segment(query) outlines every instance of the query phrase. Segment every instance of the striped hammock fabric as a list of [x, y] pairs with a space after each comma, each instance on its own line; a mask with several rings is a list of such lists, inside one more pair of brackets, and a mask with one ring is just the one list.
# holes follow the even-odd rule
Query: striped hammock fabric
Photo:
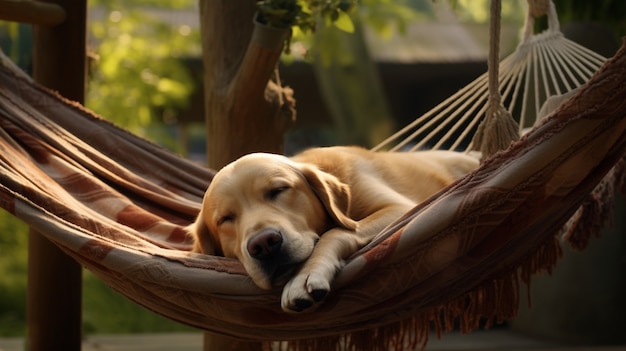
[[0, 69], [0, 206], [40, 232], [121, 294], [153, 311], [192, 326], [244, 339], [271, 341], [286, 340], [296, 349], [326, 349], [393, 350], [426, 342], [431, 324], [440, 332], [452, 329], [456, 319], [464, 332], [477, 327], [482, 318], [505, 319], [515, 316], [519, 299], [518, 284], [529, 280], [532, 273], [551, 268], [560, 256], [560, 230], [569, 222], [567, 236], [581, 247], [610, 214], [612, 189], [622, 187], [622, 160], [626, 146], [626, 48], [622, 48], [577, 94], [536, 126], [518, 142], [484, 162], [480, 168], [406, 214], [355, 255], [339, 273], [328, 300], [313, 313], [290, 315], [280, 310], [280, 290], [262, 291], [253, 284], [239, 262], [227, 258], [190, 253], [191, 243], [184, 230], [199, 211], [202, 196], [214, 173], [117, 127], [81, 107], [30, 81], [5, 60]]

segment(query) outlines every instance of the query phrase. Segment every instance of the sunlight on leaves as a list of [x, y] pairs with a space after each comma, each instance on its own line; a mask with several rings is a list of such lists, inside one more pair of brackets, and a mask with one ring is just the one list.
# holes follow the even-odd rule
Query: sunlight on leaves
[[[465, 22], [486, 23], [490, 20], [490, 0], [456, 0], [452, 2], [452, 7], [460, 20]], [[501, 17], [503, 21], [513, 21], [518, 22], [521, 16], [526, 13], [526, 8], [527, 6], [525, 1], [503, 1], [501, 8]]]
[[176, 24], [170, 12], [158, 9], [194, 8], [195, 1], [189, 0], [154, 1], [144, 0], [130, 3], [117, 0], [99, 0], [92, 5], [103, 14], [88, 25], [95, 60], [90, 63], [90, 77], [86, 105], [91, 109], [120, 125], [139, 134], [143, 134], [147, 126], [156, 122], [163, 123], [166, 116], [175, 116], [177, 111], [187, 106], [189, 97], [195, 88], [192, 78], [184, 63], [184, 58], [200, 56], [201, 51], [199, 30], [185, 24]]
[[339, 10], [337, 19], [333, 22], [334, 26], [343, 31], [349, 33], [353, 33], [355, 28], [354, 29], [354, 24], [348, 14], [342, 11], [340, 11]]

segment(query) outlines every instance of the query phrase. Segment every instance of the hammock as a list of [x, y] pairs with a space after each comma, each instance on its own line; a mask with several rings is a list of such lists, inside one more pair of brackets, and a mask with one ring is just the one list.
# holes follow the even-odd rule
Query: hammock
[[243, 339], [258, 340], [289, 340], [295, 348], [386, 350], [426, 343], [431, 322], [439, 332], [451, 330], [457, 317], [463, 332], [478, 327], [483, 318], [502, 320], [513, 317], [517, 311], [519, 281], [529, 282], [531, 274], [553, 267], [561, 253], [557, 234], [573, 215], [567, 236], [581, 245], [610, 214], [603, 200], [623, 185], [621, 166], [626, 143], [626, 45], [574, 96], [507, 150], [488, 159], [476, 171], [421, 204], [379, 234], [373, 242], [355, 254], [338, 276], [330, 296], [314, 313], [294, 315], [280, 311], [280, 289], [265, 291], [256, 287], [236, 260], [190, 253], [191, 243], [182, 228], [193, 221], [214, 171], [198, 166], [111, 124], [79, 106], [38, 85], [5, 62], [0, 69], [0, 206], [36, 229], [121, 294], [151, 310], [185, 324]]

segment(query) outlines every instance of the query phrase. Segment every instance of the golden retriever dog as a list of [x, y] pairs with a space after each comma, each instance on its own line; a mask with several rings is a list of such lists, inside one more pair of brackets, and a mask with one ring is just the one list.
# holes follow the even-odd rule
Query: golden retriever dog
[[445, 151], [395, 152], [373, 152], [357, 147], [313, 148], [290, 158], [273, 154], [257, 153], [244, 156], [221, 169], [215, 176], [205, 194], [199, 216], [189, 229], [195, 240], [194, 251], [207, 254], [218, 255], [239, 259], [255, 284], [264, 289], [284, 285], [281, 300], [282, 309], [288, 312], [298, 312], [310, 309], [325, 298], [330, 291], [333, 278], [348, 257], [367, 243], [384, 228], [419, 203], [477, 167], [479, 160], [466, 154]]

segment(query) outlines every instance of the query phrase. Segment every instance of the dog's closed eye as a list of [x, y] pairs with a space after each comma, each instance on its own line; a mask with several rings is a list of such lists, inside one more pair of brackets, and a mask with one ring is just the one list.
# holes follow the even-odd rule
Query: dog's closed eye
[[235, 215], [233, 214], [229, 214], [219, 217], [218, 222], [217, 220], [217, 225], [220, 226], [224, 224], [231, 223], [235, 220]]
[[290, 189], [290, 187], [288, 186], [278, 186], [270, 189], [266, 192], [265, 196], [268, 200], [273, 201], [277, 199], [279, 195]]

